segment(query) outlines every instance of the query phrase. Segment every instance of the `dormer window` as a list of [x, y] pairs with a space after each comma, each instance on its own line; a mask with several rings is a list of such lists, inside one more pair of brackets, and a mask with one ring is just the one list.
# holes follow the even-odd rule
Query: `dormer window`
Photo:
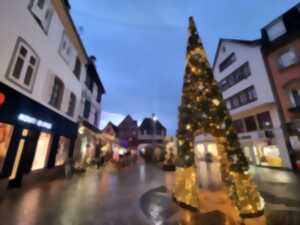
[[48, 32], [49, 27], [51, 20], [53, 12], [52, 6], [51, 4], [51, 0], [32, 0], [30, 6], [29, 4], [29, 9], [38, 23], [45, 32]]
[[266, 30], [268, 35], [269, 40], [272, 41], [278, 38], [287, 32], [286, 28], [282, 19], [279, 19], [275, 21], [268, 26], [267, 26]]

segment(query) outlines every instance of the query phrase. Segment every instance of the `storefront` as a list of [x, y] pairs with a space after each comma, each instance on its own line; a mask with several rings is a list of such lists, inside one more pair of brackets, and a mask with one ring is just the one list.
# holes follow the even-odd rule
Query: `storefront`
[[7, 180], [10, 187], [15, 187], [20, 186], [24, 177], [33, 174], [42, 173], [52, 168], [63, 165], [67, 157], [72, 155], [72, 151], [76, 137], [78, 125], [44, 106], [34, 101], [2, 83], [0, 83], [0, 90], [3, 100], [0, 106], [0, 181]]
[[79, 126], [78, 131], [78, 135], [75, 146], [75, 167], [78, 168], [83, 169], [88, 165], [92, 163], [95, 158], [96, 148], [98, 144], [101, 144], [100, 141], [99, 135], [101, 131], [88, 123], [89, 122], [83, 121], [82, 121]]
[[269, 139], [263, 139], [251, 140], [251, 136], [249, 139], [245, 138], [240, 139], [243, 151], [248, 160], [250, 164], [255, 165], [273, 167], [283, 167], [283, 158], [282, 160], [280, 149], [278, 145], [275, 144], [273, 140]]

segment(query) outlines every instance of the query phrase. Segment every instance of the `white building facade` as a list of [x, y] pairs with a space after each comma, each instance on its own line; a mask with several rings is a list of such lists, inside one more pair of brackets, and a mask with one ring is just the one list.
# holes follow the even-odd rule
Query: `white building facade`
[[257, 165], [274, 167], [291, 168], [291, 164], [279, 117], [275, 100], [261, 52], [261, 46], [259, 41], [247, 41], [241, 40], [221, 39], [218, 48], [215, 58], [213, 69], [214, 75], [218, 83], [227, 107], [232, 117], [244, 151], [250, 163]]
[[[62, 166], [67, 158], [72, 156], [74, 146], [78, 130], [78, 123], [82, 109], [81, 103], [83, 90], [82, 82], [87, 78], [86, 67], [90, 62], [73, 22], [69, 12], [70, 6], [67, 0], [10, 0], [1, 2], [0, 13], [0, 27], [3, 31], [0, 37], [0, 112], [0, 178], [0, 182], [6, 180], [11, 187], [20, 186], [23, 179], [29, 174], [42, 172], [43, 170]], [[94, 115], [98, 115], [100, 110], [99, 103], [96, 107]], [[99, 117], [95, 118], [91, 116], [92, 124], [99, 124], [94, 122]], [[100, 82], [101, 78], [92, 78]]]

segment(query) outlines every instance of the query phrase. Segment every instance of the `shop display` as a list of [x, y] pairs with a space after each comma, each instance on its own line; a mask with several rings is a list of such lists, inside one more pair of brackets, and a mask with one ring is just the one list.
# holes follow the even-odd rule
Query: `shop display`
[[42, 169], [46, 167], [47, 160], [49, 155], [49, 151], [51, 144], [52, 135], [48, 133], [41, 133], [39, 138], [38, 141], [37, 145], [33, 162], [31, 169], [31, 170], [35, 170]]
[[11, 138], [13, 130], [13, 126], [12, 126], [8, 124], [0, 123], [0, 173], [3, 167], [5, 158], [7, 153]]
[[60, 137], [59, 142], [58, 148], [55, 161], [55, 166], [60, 166], [64, 164], [68, 156], [68, 153], [70, 144], [70, 140], [64, 137]]

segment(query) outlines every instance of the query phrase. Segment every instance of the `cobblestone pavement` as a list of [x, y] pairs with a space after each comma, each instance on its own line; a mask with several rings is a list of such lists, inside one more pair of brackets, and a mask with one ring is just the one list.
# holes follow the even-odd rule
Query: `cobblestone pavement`
[[[173, 184], [174, 173], [168, 173], [161, 171], [158, 167], [138, 162], [138, 164], [119, 170], [110, 165], [100, 170], [92, 169], [81, 175], [74, 176], [71, 180], [59, 179], [38, 184], [31, 188], [11, 190], [0, 203], [0, 225], [7, 225], [131, 225], [177, 225], [179, 220], [185, 225], [220, 225], [225, 224], [225, 217], [221, 213], [215, 212], [207, 214], [196, 214], [178, 207], [172, 200], [170, 190]], [[276, 225], [300, 225], [300, 196], [298, 191], [300, 179], [298, 175], [290, 172], [260, 168], [252, 168], [252, 172], [260, 190], [267, 203], [267, 215], [269, 219], [269, 224]]]

